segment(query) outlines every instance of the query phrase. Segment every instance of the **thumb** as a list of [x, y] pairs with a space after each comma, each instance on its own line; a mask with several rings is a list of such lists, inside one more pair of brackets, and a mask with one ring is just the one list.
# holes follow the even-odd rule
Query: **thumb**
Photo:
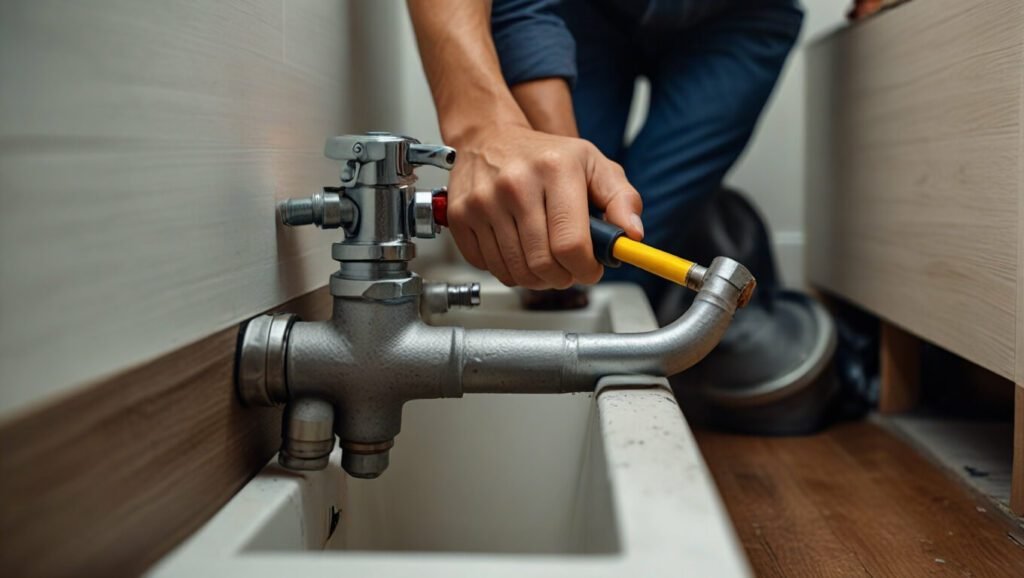
[[643, 225], [640, 216], [642, 209], [642, 201], [639, 194], [626, 179], [624, 172], [618, 164], [606, 160], [597, 164], [589, 179], [590, 200], [599, 209], [604, 212], [607, 221], [622, 228], [631, 239], [639, 241], [644, 237]]

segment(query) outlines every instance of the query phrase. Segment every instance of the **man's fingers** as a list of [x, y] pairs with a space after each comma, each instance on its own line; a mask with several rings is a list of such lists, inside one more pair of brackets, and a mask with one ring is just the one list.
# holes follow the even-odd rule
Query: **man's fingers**
[[488, 268], [485, 261], [476, 236], [472, 229], [461, 226], [461, 222], [456, 221], [452, 221], [450, 228], [453, 237], [459, 250], [467, 261], [474, 267], [484, 270]]
[[541, 289], [548, 288], [549, 284], [533, 273], [528, 266], [527, 262], [515, 223], [507, 216], [492, 215], [492, 228], [505, 265], [515, 284], [532, 289]]
[[589, 217], [585, 174], [576, 166], [561, 166], [561, 170], [550, 170], [547, 174], [545, 197], [549, 242], [553, 257], [579, 282], [588, 284], [597, 283], [604, 270], [594, 257], [589, 228]]
[[527, 265], [532, 273], [544, 281], [547, 286], [562, 289], [571, 286], [573, 279], [572, 274], [561, 265], [552, 254], [549, 243], [547, 217], [544, 211], [536, 208], [532, 210], [525, 210], [515, 216], [515, 221]]
[[[472, 227], [472, 217], [473, 209], [471, 201], [462, 194], [464, 183], [472, 181], [461, 171], [457, 169], [451, 175], [452, 193], [449, 197], [447, 208], [448, 225], [457, 246], [467, 262], [479, 269], [487, 270], [487, 265], [483, 255], [482, 248]], [[473, 190], [466, 186], [466, 190]]]
[[604, 212], [606, 220], [624, 229], [628, 236], [635, 240], [641, 240], [644, 235], [643, 226], [640, 217], [642, 210], [642, 201], [640, 195], [627, 180], [623, 171], [618, 164], [603, 159], [598, 161], [589, 179], [591, 198], [596, 206]]
[[486, 267], [498, 280], [507, 286], [514, 286], [515, 282], [504, 261], [493, 231], [490, 227], [485, 225], [477, 229], [473, 229], [479, 244]]

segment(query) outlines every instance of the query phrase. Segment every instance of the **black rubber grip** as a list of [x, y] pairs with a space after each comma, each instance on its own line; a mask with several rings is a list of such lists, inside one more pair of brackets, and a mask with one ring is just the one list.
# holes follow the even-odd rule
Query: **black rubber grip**
[[619, 237], [624, 235], [624, 230], [616, 226], [595, 217], [590, 217], [590, 228], [595, 258], [604, 265], [613, 268], [621, 266], [621, 262], [613, 256], [613, 248], [616, 241]]

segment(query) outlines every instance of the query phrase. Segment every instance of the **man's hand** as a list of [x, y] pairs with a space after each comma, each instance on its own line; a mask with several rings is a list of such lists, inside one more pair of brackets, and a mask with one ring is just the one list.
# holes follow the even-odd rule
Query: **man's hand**
[[[429, 80], [445, 142], [455, 147], [459, 156], [449, 182], [449, 223], [460, 250], [472, 265], [490, 270], [501, 282], [535, 288], [566, 287], [575, 282], [592, 283], [599, 279], [603, 270], [594, 257], [590, 238], [588, 201], [635, 239], [643, 238], [640, 197], [625, 178], [622, 169], [585, 140], [535, 131], [530, 126], [565, 135], [575, 133], [575, 122], [562, 124], [571, 118], [571, 97], [564, 81], [526, 83], [518, 86], [516, 98], [509, 90], [502, 75], [490, 33], [490, 2], [458, 0], [408, 0], [424, 68]], [[529, 112], [524, 115], [517, 97]]]
[[639, 240], [644, 236], [639, 216], [642, 206], [639, 194], [627, 181], [621, 167], [605, 157], [588, 141], [542, 133], [517, 124], [485, 127], [452, 144], [457, 148], [459, 157], [449, 183], [449, 223], [459, 249], [471, 265], [488, 270], [506, 285], [521, 285], [532, 289], [565, 288], [574, 283], [595, 283], [602, 275], [602, 267], [595, 259], [590, 239], [588, 201], [605, 213], [608, 220], [624, 228], [630, 237]]

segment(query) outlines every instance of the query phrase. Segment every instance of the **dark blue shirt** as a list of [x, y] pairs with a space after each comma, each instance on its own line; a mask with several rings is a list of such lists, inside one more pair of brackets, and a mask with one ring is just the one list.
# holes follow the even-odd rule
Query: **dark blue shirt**
[[[572, 85], [577, 75], [575, 42], [560, 14], [560, 0], [492, 0], [492, 33], [504, 77], [509, 85], [546, 77], [563, 77]], [[744, 0], [593, 0], [586, 9], [612, 10], [621, 17], [623, 26], [638, 31], [677, 29], [686, 28], [720, 13]], [[784, 4], [793, 0], [782, 0]]]
[[572, 36], [558, 12], [559, 0], [494, 0], [492, 7], [492, 33], [503, 74], [508, 84], [512, 85], [541, 78], [562, 77], [572, 84], [576, 77], [576, 64], [575, 43]]

